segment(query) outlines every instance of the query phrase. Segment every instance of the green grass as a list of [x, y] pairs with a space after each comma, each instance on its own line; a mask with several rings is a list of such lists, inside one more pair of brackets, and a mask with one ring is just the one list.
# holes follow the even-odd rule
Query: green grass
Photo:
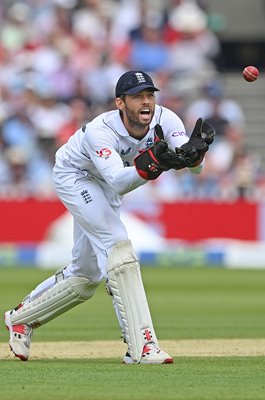
[[265, 400], [265, 358], [240, 357], [214, 358], [197, 358], [179, 358], [174, 365], [151, 366], [139, 365], [125, 366], [113, 359], [103, 360], [61, 360], [33, 361], [26, 363], [4, 361], [1, 365], [1, 385], [0, 390], [1, 400], [11, 400], [15, 399], [24, 400], [34, 399], [43, 400], [49, 399], [54, 400], [81, 400], [85, 399], [102, 400], [139, 400], [169, 400], [173, 399], [198, 400]]
[[[120, 400], [147, 399], [157, 400], [170, 399], [197, 400], [257, 400], [265, 398], [265, 357], [176, 357], [174, 365], [150, 366], [139, 365], [125, 366], [120, 364], [120, 359], [75, 360], [32, 360], [26, 363], [15, 360], [0, 360], [0, 400], [66, 399]], [[265, 270], [230, 270], [210, 268], [187, 268], [155, 269], [143, 268], [142, 273], [157, 334], [160, 339], [264, 338], [265, 332]], [[111, 302], [102, 285], [91, 300], [35, 331], [34, 341], [87, 340], [114, 340], [119, 338], [120, 334]], [[13, 307], [37, 284], [53, 272], [31, 269], [0, 269], [0, 312]], [[8, 334], [1, 319], [0, 326], [0, 341], [8, 344]]]
[[[143, 268], [142, 273], [154, 322], [158, 336], [162, 339], [223, 338], [263, 338], [265, 333], [265, 270], [229, 270], [213, 268], [163, 268], [159, 269]], [[110, 296], [106, 295], [103, 283], [92, 299], [59, 317], [55, 320], [35, 331], [34, 340], [39, 341], [69, 340], [114, 340], [119, 338], [120, 333], [112, 305]], [[22, 269], [0, 269], [0, 316], [6, 310], [16, 306], [24, 296], [40, 282], [54, 272], [45, 270]], [[8, 335], [1, 318], [0, 323], [0, 341], [5, 341]]]

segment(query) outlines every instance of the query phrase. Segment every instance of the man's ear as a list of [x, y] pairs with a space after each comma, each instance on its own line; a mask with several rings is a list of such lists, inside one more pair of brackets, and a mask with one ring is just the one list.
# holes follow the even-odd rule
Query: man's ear
[[123, 109], [124, 101], [120, 98], [119, 97], [115, 99], [116, 107], [120, 110], [122, 110]]

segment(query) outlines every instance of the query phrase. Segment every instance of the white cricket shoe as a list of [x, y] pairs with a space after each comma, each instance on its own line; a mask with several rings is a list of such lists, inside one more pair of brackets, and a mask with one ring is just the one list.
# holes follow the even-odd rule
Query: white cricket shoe
[[[150, 342], [145, 345], [144, 345], [142, 354], [141, 359], [139, 363], [142, 364], [169, 364], [173, 363], [173, 358], [165, 352], [157, 347], [155, 343], [151, 342]], [[129, 353], [127, 352], [123, 359], [123, 363], [128, 364], [134, 364], [134, 362], [131, 357]]]
[[19, 358], [23, 361], [28, 361], [29, 355], [32, 333], [33, 335], [33, 330], [30, 326], [26, 324], [12, 325], [10, 318], [11, 311], [7, 311], [5, 314], [5, 324], [10, 334], [9, 346], [14, 355]]

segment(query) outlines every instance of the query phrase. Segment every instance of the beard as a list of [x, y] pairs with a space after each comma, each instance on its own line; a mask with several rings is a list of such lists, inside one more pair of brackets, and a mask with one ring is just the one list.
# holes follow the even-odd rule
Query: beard
[[126, 107], [125, 108], [123, 112], [123, 117], [125, 117], [129, 125], [132, 129], [142, 130], [142, 129], [148, 127], [153, 117], [154, 113], [154, 111], [151, 112], [147, 121], [141, 121], [140, 118], [140, 114], [135, 112], [130, 109]]

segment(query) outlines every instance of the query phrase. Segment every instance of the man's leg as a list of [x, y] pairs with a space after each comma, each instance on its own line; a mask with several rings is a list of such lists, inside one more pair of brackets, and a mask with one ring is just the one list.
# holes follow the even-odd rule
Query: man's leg
[[[103, 276], [107, 278], [109, 288], [113, 295], [113, 303], [122, 331], [123, 336], [128, 346], [128, 354], [124, 359], [124, 363], [173, 363], [172, 358], [166, 353], [159, 349], [149, 310], [140, 272], [140, 267], [129, 240], [126, 229], [119, 217], [119, 210], [112, 205], [116, 203], [112, 198], [113, 193], [108, 196], [108, 189], [104, 190], [98, 183], [92, 180], [86, 183], [79, 181], [76, 185], [76, 197], [73, 203], [73, 197], [65, 193], [61, 197], [68, 208], [73, 213], [87, 235], [97, 257], [98, 264]], [[89, 197], [89, 202], [85, 202], [82, 195], [85, 191]], [[74, 211], [78, 205], [78, 211]]]
[[128, 346], [128, 351], [124, 359], [124, 363], [164, 364], [173, 362], [173, 358], [160, 349], [158, 343], [154, 329], [144, 288], [141, 275], [139, 263], [129, 240], [119, 241], [110, 251], [108, 258], [108, 288], [113, 297], [113, 300], [117, 315], [121, 325], [124, 339]]
[[92, 297], [96, 289], [101, 282], [102, 276], [97, 266], [97, 259], [91, 246], [85, 234], [76, 222], [74, 225], [74, 236], [73, 259], [71, 264], [64, 269], [59, 271], [38, 285], [22, 302], [19, 306], [5, 313], [5, 323], [10, 332], [10, 338], [9, 345], [14, 354], [22, 360], [27, 360], [29, 356], [30, 345], [33, 329], [46, 323], [68, 310]]

